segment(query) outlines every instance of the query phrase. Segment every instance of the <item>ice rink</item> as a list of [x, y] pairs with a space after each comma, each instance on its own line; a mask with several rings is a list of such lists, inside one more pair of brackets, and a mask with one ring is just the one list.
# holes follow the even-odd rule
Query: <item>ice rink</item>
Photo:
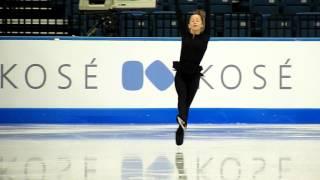
[[7, 180], [131, 180], [177, 180], [308, 180], [320, 180], [320, 125], [246, 125], [242, 124], [222, 125], [190, 124], [185, 136], [184, 145], [177, 147], [174, 141], [176, 125], [99, 125], [32, 125], [0, 125], [0, 180]]

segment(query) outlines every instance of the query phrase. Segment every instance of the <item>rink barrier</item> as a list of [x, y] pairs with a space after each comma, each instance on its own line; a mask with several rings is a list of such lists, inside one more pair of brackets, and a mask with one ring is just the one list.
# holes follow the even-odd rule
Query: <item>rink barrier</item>
[[[147, 100], [143, 106], [131, 105], [129, 109], [125, 104], [121, 107], [117, 104], [114, 109], [112, 103], [104, 106], [98, 105], [72, 104], [67, 108], [63, 106], [55, 104], [49, 104], [53, 102], [40, 102], [39, 98], [33, 101], [25, 100], [23, 92], [19, 92], [23, 98], [17, 98], [14, 94], [8, 97], [7, 92], [11, 92], [11, 89], [0, 89], [0, 124], [17, 123], [57, 123], [61, 124], [70, 123], [97, 123], [120, 124], [166, 124], [175, 123], [175, 117], [178, 109], [174, 108], [176, 95], [172, 86], [171, 87], [172, 93], [165, 98], [171, 100], [165, 104], [158, 107], [156, 105], [149, 108]], [[218, 104], [224, 101], [216, 102], [220, 99], [212, 98], [213, 106], [206, 106], [212, 102], [199, 103], [199, 99], [203, 99], [203, 95], [209, 92], [205, 86], [205, 93], [200, 92], [195, 103], [191, 108], [189, 123], [196, 123], [223, 124], [227, 123], [262, 124], [320, 124], [320, 106], [319, 91], [315, 88], [311, 94], [308, 92], [302, 92], [301, 96], [306, 96], [307, 100], [301, 100], [301, 105], [286, 103], [285, 106], [276, 104], [284, 100], [275, 98], [271, 108], [267, 104], [265, 107], [257, 106], [250, 104], [247, 106], [240, 101], [234, 104]], [[95, 41], [99, 42], [110, 41], [152, 41], [156, 42], [163, 41], [180, 41], [180, 38], [167, 38], [159, 37], [143, 38], [139, 37], [135, 38], [109, 37], [88, 37], [30, 36], [0, 36], [0, 46], [2, 41], [45, 41], [57, 43], [71, 41], [86, 41], [90, 42]], [[320, 38], [211, 38], [210, 41], [219, 42], [239, 41], [258, 42], [316, 42], [320, 42]], [[156, 83], [152, 85], [148, 84], [143, 87], [141, 91], [147, 91], [152, 90], [152, 93], [158, 93], [170, 87], [162, 84], [156, 84], [159, 80], [144, 76], [146, 82], [148, 78], [151, 82], [153, 79]], [[288, 57], [281, 57], [280, 62], [275, 62], [276, 65], [287, 65], [287, 62], [295, 68], [302, 65], [297, 63], [296, 59], [285, 59]], [[142, 58], [144, 61], [145, 68], [154, 67], [147, 64], [157, 59], [150, 59]], [[15, 63], [4, 60], [4, 64], [9, 63], [5, 67], [6, 71]], [[126, 90], [140, 90], [140, 85], [133, 89], [130, 83]], [[268, 87], [267, 93], [274, 91], [279, 94], [280, 90]], [[2, 99], [20, 99], [15, 102], [6, 102]], [[210, 92], [212, 97], [215, 97], [215, 93], [222, 90], [215, 87], [217, 91]], [[300, 81], [301, 86], [308, 88], [306, 81]], [[45, 62], [48, 68], [51, 62], [48, 59], [44, 58]], [[10, 75], [10, 79], [15, 76], [16, 69]], [[87, 58], [83, 62], [90, 63], [91, 59]], [[92, 62], [97, 61], [101, 64], [101, 59], [97, 60], [93, 59]], [[67, 92], [73, 95], [77, 97], [75, 92]], [[44, 93], [51, 94], [45, 90], [38, 94]], [[74, 71], [73, 77], [77, 77], [76, 71]], [[288, 96], [288, 101], [292, 100], [292, 96]], [[304, 59], [297, 59], [303, 64]], [[310, 56], [315, 58], [316, 54], [311, 54]], [[40, 66], [32, 66], [39, 70]], [[229, 68], [235, 70], [236, 65]], [[239, 93], [240, 96], [246, 96], [246, 94]], [[159, 91], [154, 89], [159, 85]], [[0, 64], [2, 64], [3, 59], [0, 58]], [[292, 84], [286, 82], [284, 86]], [[79, 79], [73, 79], [74, 83]], [[14, 81], [14, 83], [20, 83], [20, 81]], [[226, 92], [232, 92], [227, 90], [222, 89]], [[313, 74], [313, 78], [318, 76]], [[268, 81], [268, 85], [273, 83]], [[248, 99], [248, 101], [253, 101], [253, 99]], [[32, 51], [28, 50], [33, 56]], [[320, 67], [315, 64], [314, 67]], [[121, 91], [126, 92], [123, 88]], [[176, 54], [176, 49], [173, 54]], [[56, 93], [56, 88], [53, 92]], [[28, 91], [33, 90], [29, 88]], [[164, 64], [160, 64], [158, 67]]]

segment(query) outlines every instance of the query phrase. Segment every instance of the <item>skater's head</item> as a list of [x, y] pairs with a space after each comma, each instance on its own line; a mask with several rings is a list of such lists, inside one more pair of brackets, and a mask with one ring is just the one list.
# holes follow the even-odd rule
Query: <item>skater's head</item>
[[205, 30], [205, 18], [206, 14], [205, 11], [198, 9], [197, 8], [192, 14], [189, 19], [189, 22], [188, 27], [191, 34], [197, 35], [201, 33]]

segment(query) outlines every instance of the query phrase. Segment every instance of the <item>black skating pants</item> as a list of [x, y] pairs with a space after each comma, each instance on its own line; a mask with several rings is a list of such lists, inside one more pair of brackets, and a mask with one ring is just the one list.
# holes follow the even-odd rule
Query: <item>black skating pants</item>
[[177, 72], [175, 76], [175, 86], [178, 96], [178, 116], [182, 118], [183, 120], [187, 121], [188, 119], [189, 110], [192, 102], [199, 87], [200, 75], [200, 73], [190, 74], [186, 74], [181, 72]]

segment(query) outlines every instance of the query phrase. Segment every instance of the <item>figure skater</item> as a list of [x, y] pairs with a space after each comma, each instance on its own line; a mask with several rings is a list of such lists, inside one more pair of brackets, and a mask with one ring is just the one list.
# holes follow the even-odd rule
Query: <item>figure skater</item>
[[202, 59], [206, 51], [208, 42], [210, 38], [210, 9], [209, 0], [205, 0], [205, 11], [198, 9], [193, 12], [189, 19], [188, 26], [185, 24], [183, 16], [181, 12], [178, 0], [175, 0], [176, 14], [178, 20], [178, 24], [180, 32], [182, 37], [182, 41], [180, 57], [180, 61], [173, 61], [173, 67], [176, 71], [175, 78], [175, 87], [177, 92], [178, 98], [178, 115], [176, 116], [176, 120], [179, 125], [176, 134], [176, 144], [179, 145], [183, 144], [184, 132], [187, 127], [189, 110], [192, 102], [197, 91], [198, 90], [202, 67], [200, 65]]

